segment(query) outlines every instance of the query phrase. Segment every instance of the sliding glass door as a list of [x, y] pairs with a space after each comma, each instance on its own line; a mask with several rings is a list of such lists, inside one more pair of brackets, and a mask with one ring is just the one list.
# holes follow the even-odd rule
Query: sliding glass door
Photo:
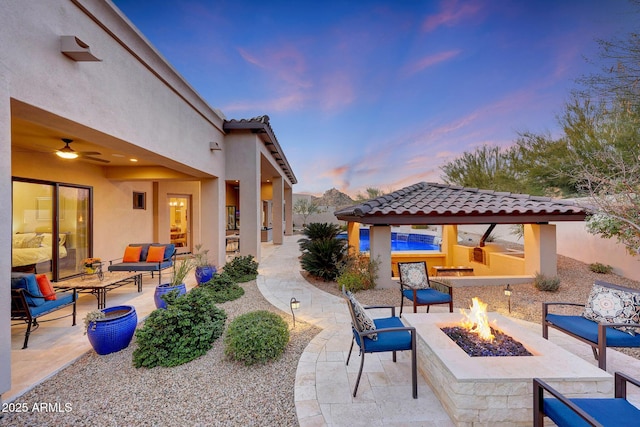
[[13, 203], [12, 270], [45, 273], [53, 280], [57, 280], [76, 275], [82, 272], [82, 260], [92, 255], [92, 218], [91, 201], [92, 187], [50, 182], [17, 179], [13, 180]]

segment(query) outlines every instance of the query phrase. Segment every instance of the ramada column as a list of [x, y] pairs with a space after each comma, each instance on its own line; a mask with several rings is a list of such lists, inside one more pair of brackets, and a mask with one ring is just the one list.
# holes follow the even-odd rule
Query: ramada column
[[370, 256], [373, 261], [379, 261], [378, 277], [377, 284], [377, 288], [393, 288], [397, 286], [397, 283], [392, 280], [391, 257], [391, 227], [388, 225], [376, 225], [374, 226], [370, 226]]
[[347, 227], [348, 243], [351, 252], [356, 254], [360, 252], [360, 224], [356, 222], [348, 222]]
[[539, 272], [549, 277], [553, 277], [557, 276], [556, 230], [555, 225], [545, 224], [524, 224], [524, 246], [525, 268], [525, 274], [530, 275], [534, 275]]

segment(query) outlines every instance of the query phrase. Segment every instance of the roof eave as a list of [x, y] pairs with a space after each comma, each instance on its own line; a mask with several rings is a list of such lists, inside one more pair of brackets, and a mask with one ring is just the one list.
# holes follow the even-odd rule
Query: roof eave
[[352, 214], [336, 215], [337, 219], [344, 221], [373, 225], [434, 225], [457, 224], [513, 224], [542, 223], [566, 221], [584, 221], [586, 216], [584, 213], [568, 213], [564, 214], [552, 214], [542, 215], [538, 214], [506, 215], [442, 215], [424, 216], [402, 215], [357, 216]]
[[290, 180], [292, 184], [297, 184], [297, 179], [270, 125], [269, 125], [267, 117], [267, 122], [254, 120], [228, 120], [224, 122], [224, 128], [225, 132], [232, 130], [250, 130], [255, 133], [265, 133], [269, 139], [269, 143], [273, 145], [275, 150], [275, 153], [271, 150], [275, 160], [275, 154], [278, 154], [283, 164], [276, 160], [276, 161], [283, 170]]

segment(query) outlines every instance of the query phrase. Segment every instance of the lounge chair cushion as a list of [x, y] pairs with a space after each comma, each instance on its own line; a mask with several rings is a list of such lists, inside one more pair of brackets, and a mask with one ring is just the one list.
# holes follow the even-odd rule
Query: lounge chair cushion
[[63, 293], [57, 293], [56, 300], [46, 301], [45, 302], [42, 298], [43, 304], [36, 307], [31, 308], [30, 312], [32, 316], [36, 317], [43, 313], [50, 311], [54, 308], [67, 305], [73, 303], [73, 293], [69, 292]]
[[[374, 321], [368, 314], [364, 308], [350, 291], [347, 291], [346, 293], [352, 305], [354, 313], [356, 318], [356, 322], [358, 323], [357, 327], [361, 332], [368, 331], [376, 329], [376, 325]], [[372, 334], [367, 337], [375, 342], [378, 339], [377, 334]]]
[[30, 273], [26, 274], [22, 273], [11, 273], [11, 285], [12, 289], [24, 289], [35, 297], [25, 294], [26, 301], [29, 306], [36, 307], [43, 305], [45, 301], [38, 285], [35, 274]]
[[[639, 410], [629, 403], [626, 399], [618, 398], [574, 398], [570, 400], [598, 421], [604, 426], [613, 426], [617, 427], [630, 425], [629, 420], [638, 420]], [[544, 411], [547, 416], [556, 423], [557, 427], [573, 427], [588, 426], [590, 425], [572, 411], [565, 405], [557, 399], [553, 398], [544, 398]]]
[[[552, 314], [547, 314], [546, 320], [564, 330], [568, 331], [585, 339], [592, 342], [598, 342], [598, 324], [582, 316], [575, 316]], [[607, 346], [618, 347], [640, 347], [640, 335], [631, 336], [630, 334], [618, 330], [614, 328], [608, 328], [606, 336]]]
[[[396, 331], [392, 332], [383, 332], [377, 334], [377, 339], [373, 340], [367, 337], [364, 337], [364, 347], [367, 352], [379, 352], [396, 351], [411, 350], [411, 333], [407, 331]], [[399, 317], [390, 317], [388, 318], [380, 318], [374, 319], [376, 329], [380, 329], [398, 327], [405, 327]], [[358, 335], [353, 334], [359, 347], [361, 343]]]
[[426, 289], [430, 288], [428, 277], [425, 269], [426, 267], [424, 263], [420, 262], [416, 262], [414, 263], [399, 263], [398, 266], [402, 280], [402, 284], [415, 289]]
[[[444, 293], [431, 288], [427, 289], [418, 289], [416, 292], [416, 303], [425, 305], [426, 304], [433, 304], [446, 303], [451, 301], [451, 297], [448, 293]], [[404, 296], [405, 297], [413, 302], [413, 291], [406, 289], [402, 291]]]
[[[640, 323], [640, 294], [603, 286], [596, 283], [592, 288], [582, 316], [597, 323]], [[636, 328], [630, 328], [618, 327], [616, 328], [631, 335], [636, 335]]]

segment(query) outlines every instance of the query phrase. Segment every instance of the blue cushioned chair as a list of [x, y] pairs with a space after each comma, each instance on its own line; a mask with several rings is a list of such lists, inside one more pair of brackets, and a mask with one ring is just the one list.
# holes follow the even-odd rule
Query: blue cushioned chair
[[[411, 350], [412, 368], [412, 390], [413, 398], [417, 399], [417, 371], [416, 348], [416, 331], [414, 327], [406, 327], [400, 318], [395, 316], [395, 306], [376, 306], [362, 307], [354, 297], [349, 297], [343, 288], [343, 296], [347, 302], [352, 319], [352, 341], [346, 363], [348, 365], [355, 341], [359, 347], [361, 359], [360, 367], [353, 393], [355, 398], [361, 377], [366, 353], [392, 352], [393, 362], [396, 362], [396, 351]], [[372, 319], [375, 329], [365, 329], [361, 323], [360, 315], [355, 312], [360, 308], [364, 308], [365, 310], [387, 308], [391, 310], [391, 317]]]
[[[591, 346], [594, 357], [597, 361], [600, 369], [606, 370], [607, 347], [619, 347], [640, 348], [640, 323], [621, 323], [597, 322], [580, 315], [561, 314], [551, 313], [552, 307], [560, 307], [565, 306], [565, 310], [569, 307], [575, 307], [584, 310], [587, 304], [563, 302], [546, 302], [542, 304], [543, 309], [542, 316], [542, 336], [548, 340], [548, 331], [551, 327], [563, 332]], [[593, 285], [631, 293], [639, 293], [638, 289], [628, 288], [601, 281], [595, 281]], [[616, 328], [620, 327], [629, 328], [636, 331], [635, 336]], [[635, 297], [640, 298], [640, 295]]]
[[[533, 417], [534, 427], [543, 427], [545, 416], [549, 418], [559, 427], [604, 426], [612, 426], [619, 427], [640, 425], [640, 410], [626, 400], [626, 386], [628, 382], [640, 388], [640, 381], [619, 372], [615, 372], [615, 390], [613, 398], [567, 398], [543, 381], [537, 378], [533, 378]], [[554, 396], [545, 398], [544, 393], [545, 391]]]
[[430, 280], [427, 269], [426, 262], [422, 261], [418, 262], [399, 262], [398, 267], [400, 282], [401, 297], [400, 314], [402, 317], [403, 305], [405, 298], [413, 302], [413, 312], [416, 313], [418, 306], [427, 306], [427, 313], [431, 305], [444, 304], [449, 304], [449, 312], [453, 312], [453, 302], [452, 287], [441, 282]]
[[70, 314], [46, 320], [47, 321], [55, 320], [65, 317], [72, 316], [72, 326], [76, 325], [76, 307], [77, 293], [75, 289], [56, 289], [56, 300], [46, 300], [40, 291], [34, 274], [12, 273], [11, 278], [11, 320], [25, 322], [27, 325], [23, 347], [24, 350], [28, 347], [28, 343], [31, 332], [35, 331], [44, 320], [40, 320], [40, 318], [53, 312], [68, 306], [72, 306], [72, 310]]

